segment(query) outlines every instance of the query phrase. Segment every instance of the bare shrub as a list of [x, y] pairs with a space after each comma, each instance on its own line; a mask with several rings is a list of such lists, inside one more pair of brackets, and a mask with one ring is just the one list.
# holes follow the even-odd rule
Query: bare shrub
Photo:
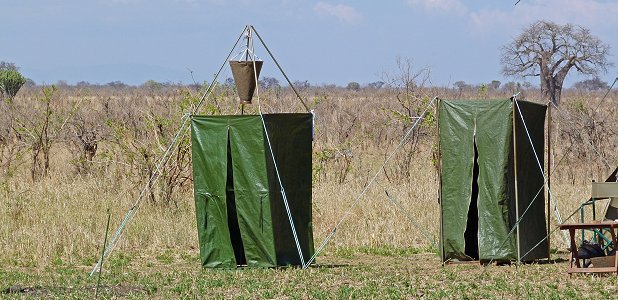
[[[401, 134], [403, 137], [418, 120], [419, 126], [413, 128], [403, 146], [403, 150], [398, 152], [392, 167], [383, 169], [388, 179], [398, 181], [405, 180], [409, 180], [411, 174], [410, 169], [412, 158], [417, 149], [418, 144], [422, 137], [427, 135], [428, 126], [423, 126], [423, 124], [431, 124], [425, 120], [418, 119], [426, 116], [421, 115], [431, 100], [431, 96], [427, 93], [425, 86], [429, 84], [430, 74], [429, 68], [425, 68], [415, 69], [411, 60], [398, 58], [397, 61], [397, 72], [393, 75], [386, 73], [384, 75], [384, 81], [393, 89], [398, 107], [385, 107], [385, 110], [389, 113], [390, 125], [398, 125], [401, 129]], [[384, 153], [385, 159], [390, 151]]]

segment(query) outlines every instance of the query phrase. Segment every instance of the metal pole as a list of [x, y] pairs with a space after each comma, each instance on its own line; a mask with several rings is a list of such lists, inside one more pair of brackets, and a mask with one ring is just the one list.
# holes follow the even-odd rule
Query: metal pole
[[[514, 101], [518, 101], [514, 95], [512, 101], [512, 130], [513, 156], [514, 187], [515, 205], [516, 216], [516, 220], [520, 219], [521, 217], [519, 213], [518, 183], [517, 162], [517, 152], [518, 154], [517, 139], [516, 137], [517, 133], [516, 127], [517, 113], [519, 108]], [[519, 222], [517, 220], [516, 224], [517, 257], [518, 264], [519, 262], [520, 264], [522, 260], [520, 248], [520, 237]]]
[[105, 234], [103, 244], [101, 248], [103, 248], [102, 249], [99, 268], [98, 277], [97, 283], [95, 291], [95, 299], [98, 298], [98, 293], [100, 285], [102, 269], [103, 269], [103, 263], [107, 241], [109, 228], [111, 213], [110, 215], [109, 207], [107, 210], [107, 221]]
[[550, 191], [551, 183], [551, 157], [552, 153], [551, 148], [551, 135], [552, 119], [551, 117], [552, 107], [551, 103], [548, 103], [547, 140], [547, 226], [547, 230], [548, 256], [548, 262], [551, 261], [551, 245], [550, 241], [551, 209], [551, 195]]
[[264, 42], [259, 34], [255, 29], [253, 26], [250, 26], [252, 30], [256, 35], [263, 46], [273, 60], [288, 83], [291, 88], [294, 92], [307, 112], [310, 112], [310, 110], [296, 89], [290, 80], [277, 61], [274, 56]]
[[[250, 61], [250, 56], [249, 51], [250, 51], [251, 31], [251, 25], [247, 25], [246, 27], [245, 38], [246, 40], [245, 61]], [[243, 103], [241, 103], [241, 115], [244, 115], [245, 104]]]
[[437, 149], [438, 155], [437, 162], [438, 184], [438, 202], [440, 210], [440, 219], [439, 246], [438, 244], [443, 267], [445, 263], [445, 255], [443, 243], [442, 241], [443, 237], [443, 215], [442, 192], [442, 170], [441, 166], [442, 162], [441, 149], [441, 144], [440, 117], [441, 99], [438, 99], [436, 106], [436, 119], [438, 120], [437, 125]]

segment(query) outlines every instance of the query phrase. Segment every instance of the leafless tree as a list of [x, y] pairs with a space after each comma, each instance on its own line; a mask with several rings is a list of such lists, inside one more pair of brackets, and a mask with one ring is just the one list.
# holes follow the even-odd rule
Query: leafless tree
[[[430, 100], [426, 87], [430, 83], [430, 70], [428, 67], [416, 68], [410, 59], [404, 59], [397, 57], [397, 71], [393, 74], [383, 73], [383, 81], [396, 93], [395, 96], [399, 107], [395, 109], [390, 109], [391, 118], [396, 122], [402, 125], [402, 132], [406, 132], [419, 116], [420, 113]], [[388, 170], [384, 170], [388, 179], [406, 179], [410, 177], [410, 169], [412, 158], [421, 136], [426, 135], [426, 130], [421, 126], [417, 126], [412, 132], [401, 156], [397, 159], [391, 175]], [[399, 178], [393, 178], [394, 175], [399, 176]]]
[[511, 42], [502, 48], [501, 59], [504, 75], [525, 77], [534, 76], [540, 76], [542, 95], [555, 104], [559, 104], [563, 83], [569, 71], [574, 68], [580, 73], [586, 75], [597, 75], [600, 71], [607, 72], [607, 68], [613, 65], [608, 59], [610, 46], [591, 34], [589, 29], [570, 24], [561, 25], [548, 21], [539, 20], [531, 24]]
[[52, 145], [56, 142], [56, 138], [62, 129], [62, 117], [55, 106], [57, 100], [54, 95], [58, 89], [53, 85], [42, 89], [42, 96], [38, 97], [39, 105], [33, 105], [29, 111], [22, 111], [22, 115], [14, 121], [17, 125], [15, 130], [18, 135], [23, 136], [31, 151], [31, 179], [34, 182], [48, 175], [50, 164], [50, 153]]

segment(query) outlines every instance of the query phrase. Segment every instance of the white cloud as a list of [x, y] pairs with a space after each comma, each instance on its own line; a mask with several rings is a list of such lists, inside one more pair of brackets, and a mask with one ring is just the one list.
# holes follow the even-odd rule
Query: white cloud
[[411, 6], [420, 6], [427, 10], [431, 11], [450, 12], [454, 12], [460, 14], [465, 14], [468, 10], [466, 6], [459, 0], [407, 0], [406, 2]]
[[362, 14], [353, 7], [341, 4], [333, 5], [328, 3], [322, 2], [318, 2], [314, 7], [314, 9], [318, 14], [336, 17], [341, 22], [345, 23], [354, 24], [360, 22], [363, 18]]
[[110, 0], [109, 2], [113, 4], [119, 4], [123, 5], [130, 4], [135, 4], [143, 2], [142, 0]]
[[618, 25], [618, 18], [614, 17], [618, 14], [618, 2], [603, 1], [595, 0], [527, 0], [527, 2], [522, 1], [510, 10], [483, 9], [469, 14], [470, 20], [475, 29], [479, 31], [488, 31], [503, 28], [508, 30], [509, 28], [518, 31], [523, 26], [540, 19], [553, 21], [561, 24], [570, 23], [584, 26], [593, 29], [611, 29]]
[[593, 30], [613, 30], [618, 24], [618, 1], [594, 0], [522, 0], [516, 5], [512, 5], [517, 1], [513, 0], [511, 4], [484, 4], [493, 8], [475, 8], [471, 6], [466, 6], [462, 0], [404, 0], [409, 6], [422, 8], [429, 12], [456, 14], [467, 18], [471, 28], [474, 32], [483, 34], [490, 33], [499, 33], [512, 34], [519, 31], [524, 26], [538, 20], [550, 20], [561, 24], [570, 23], [584, 26]]
[[[222, 5], [226, 3], [226, 0], [160, 0], [157, 4], [169, 2], [173, 3], [190, 4], [200, 4], [198, 3], [204, 2], [208, 4], [211, 4]], [[153, 0], [148, 1], [144, 0], [106, 0], [110, 3], [115, 4], [127, 5], [128, 4], [146, 4], [153, 5]]]

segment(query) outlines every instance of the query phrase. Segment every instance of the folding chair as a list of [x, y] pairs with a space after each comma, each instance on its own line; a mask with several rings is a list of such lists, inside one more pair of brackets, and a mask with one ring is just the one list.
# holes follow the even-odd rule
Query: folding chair
[[[603, 211], [603, 217], [600, 221], [613, 221], [618, 220], [618, 184], [617, 179], [618, 167], [605, 182], [593, 182], [592, 187], [591, 198], [580, 206], [581, 222], [584, 223], [585, 219], [584, 213], [585, 207], [590, 205], [592, 209], [592, 219], [597, 221], [596, 212], [596, 202], [600, 200], [608, 200]], [[616, 250], [610, 238], [606, 236], [604, 230], [594, 229], [592, 241], [596, 240], [608, 254]], [[585, 230], [582, 229], [582, 243], [586, 240], [585, 235]]]

